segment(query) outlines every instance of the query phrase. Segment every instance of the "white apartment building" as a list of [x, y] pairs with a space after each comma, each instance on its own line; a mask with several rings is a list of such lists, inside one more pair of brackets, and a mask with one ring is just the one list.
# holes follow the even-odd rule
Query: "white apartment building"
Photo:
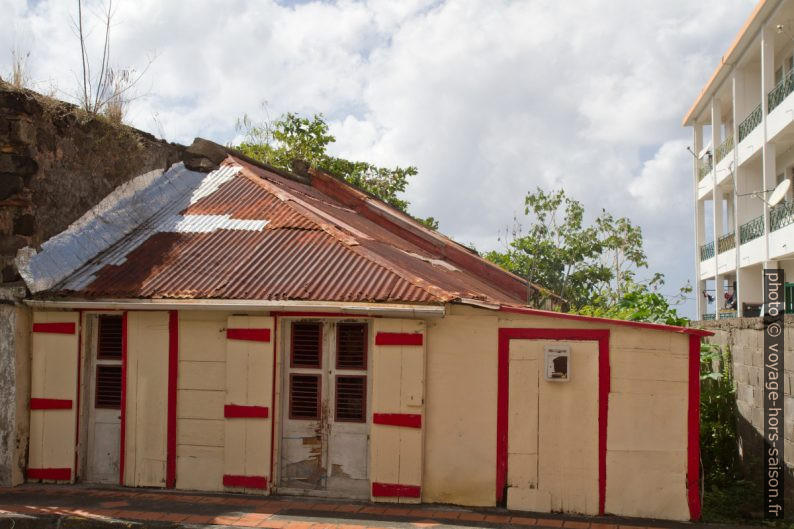
[[786, 274], [787, 310], [794, 310], [794, 197], [790, 188], [784, 200], [771, 208], [767, 202], [773, 189], [784, 179], [794, 179], [794, 0], [762, 0], [744, 25], [684, 119], [683, 124], [694, 128], [694, 163], [693, 180], [695, 209], [696, 273], [698, 319], [723, 318], [756, 315], [763, 300], [762, 269], [780, 267]]

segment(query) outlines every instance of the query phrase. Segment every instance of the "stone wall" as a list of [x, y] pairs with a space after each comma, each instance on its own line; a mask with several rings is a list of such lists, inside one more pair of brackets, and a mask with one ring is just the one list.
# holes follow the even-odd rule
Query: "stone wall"
[[89, 115], [72, 105], [25, 90], [17, 90], [0, 81], [0, 487], [22, 482], [27, 456], [30, 386], [29, 346], [30, 312], [22, 302], [27, 293], [14, 264], [17, 249], [27, 246], [37, 247], [52, 236], [62, 231], [120, 184], [153, 169], [166, 168], [183, 158], [184, 147], [159, 140], [148, 134], [129, 127], [112, 124], [103, 118]]
[[[695, 322], [695, 326], [714, 331], [715, 335], [705, 341], [730, 348], [736, 392], [736, 400], [738, 415], [738, 440], [742, 465], [747, 477], [760, 483], [763, 466], [763, 359], [763, 328], [762, 317], [705, 321]], [[785, 344], [783, 381], [785, 402], [784, 437], [785, 459], [788, 465], [785, 487], [787, 506], [794, 500], [794, 400], [791, 393], [794, 382], [794, 315], [786, 315], [784, 340]]]
[[156, 139], [147, 133], [125, 126], [115, 125], [100, 117], [90, 115], [69, 104], [48, 98], [30, 91], [19, 91], [0, 81], [0, 282], [11, 282], [19, 279], [13, 260], [18, 249], [27, 246], [36, 246], [64, 229], [120, 184], [142, 173], [158, 168], [165, 168], [181, 159], [184, 147]]

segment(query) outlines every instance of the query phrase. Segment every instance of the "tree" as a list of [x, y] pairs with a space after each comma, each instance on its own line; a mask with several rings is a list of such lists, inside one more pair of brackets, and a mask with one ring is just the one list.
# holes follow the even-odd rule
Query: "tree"
[[[245, 155], [278, 168], [290, 170], [294, 160], [301, 160], [338, 176], [357, 187], [374, 195], [402, 211], [407, 212], [408, 202], [398, 196], [406, 190], [409, 178], [418, 174], [415, 166], [387, 168], [361, 161], [354, 161], [332, 156], [327, 153], [327, 147], [335, 141], [322, 114], [314, 114], [310, 119], [294, 113], [285, 113], [273, 122], [269, 120], [256, 124], [247, 114], [238, 121], [238, 130], [243, 131], [243, 141], [234, 147]], [[431, 229], [438, 229], [438, 223], [432, 216], [425, 219], [417, 219]]]
[[572, 310], [597, 302], [604, 305], [614, 304], [619, 298], [625, 284], [633, 280], [636, 269], [648, 266], [643, 246], [641, 229], [625, 218], [615, 218], [604, 210], [590, 226], [584, 223], [584, 208], [580, 202], [570, 197], [562, 190], [550, 192], [538, 188], [535, 192], [528, 193], [525, 199], [525, 215], [530, 216], [531, 222], [526, 234], [517, 220], [504, 250], [486, 253], [486, 258], [531, 282], [537, 283], [569, 301]]
[[[591, 304], [581, 307], [576, 311], [580, 314], [591, 316], [634, 321], [639, 321], [671, 325], [684, 326], [689, 324], [689, 319], [679, 314], [673, 304], [657, 288], [665, 283], [661, 274], [657, 274], [647, 283], [637, 283], [631, 280], [623, 282], [621, 294], [616, 301], [596, 297]], [[684, 286], [681, 290], [681, 298], [692, 289]]]

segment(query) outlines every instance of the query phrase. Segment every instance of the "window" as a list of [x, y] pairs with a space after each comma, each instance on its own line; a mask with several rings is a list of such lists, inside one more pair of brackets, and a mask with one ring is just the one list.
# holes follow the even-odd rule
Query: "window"
[[320, 374], [296, 374], [294, 373], [290, 375], [290, 394], [289, 411], [290, 419], [315, 420], [319, 420], [320, 416]]
[[121, 405], [121, 393], [122, 367], [118, 365], [96, 365], [96, 383], [95, 408], [101, 408], [120, 409]]
[[98, 333], [97, 358], [102, 359], [111, 359], [118, 360], [122, 359], [122, 317], [119, 315], [100, 315], [98, 318]]
[[336, 377], [336, 386], [335, 390], [336, 400], [335, 405], [336, 413], [335, 420], [339, 422], [366, 422], [366, 376], [346, 376], [340, 375]]
[[317, 369], [321, 368], [322, 330], [322, 324], [311, 322], [296, 322], [292, 324], [291, 346], [291, 367], [296, 368], [308, 368]]
[[339, 323], [337, 326], [337, 369], [367, 370], [367, 343], [368, 339], [367, 324], [363, 323]]

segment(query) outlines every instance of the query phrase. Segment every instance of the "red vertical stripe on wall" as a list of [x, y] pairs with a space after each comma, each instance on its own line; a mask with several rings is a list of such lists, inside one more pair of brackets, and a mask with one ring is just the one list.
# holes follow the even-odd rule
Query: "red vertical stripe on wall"
[[271, 430], [271, 442], [270, 465], [268, 476], [271, 483], [274, 475], [275, 432], [276, 416], [278, 407], [275, 400], [276, 394], [277, 372], [277, 361], [278, 343], [277, 339], [278, 325], [278, 313], [270, 313], [273, 317], [273, 329], [272, 338], [273, 348], [272, 391], [271, 406], [272, 416], [270, 424]]
[[120, 426], [120, 442], [119, 465], [119, 482], [122, 487], [124, 484], [125, 457], [126, 423], [126, 394], [127, 384], [128, 330], [128, 313], [125, 311], [122, 316], [122, 379]]
[[167, 488], [174, 488], [176, 477], [176, 434], [177, 422], [176, 417], [179, 340], [179, 320], [178, 311], [172, 309], [169, 313], [169, 351], [168, 374], [168, 384], [167, 393], [168, 397], [167, 420], [166, 485]]
[[[76, 411], [75, 415], [76, 419], [75, 442], [75, 447], [79, 447], [80, 427], [80, 413], [81, 391], [81, 378], [82, 374], [81, 369], [82, 359], [81, 361], [82, 347], [82, 329], [84, 309], [78, 309], [78, 327], [77, 331], [78, 335], [77, 364], [77, 377], [76, 400]], [[76, 448], [74, 458], [74, 473], [76, 479], [78, 475], [78, 451]]]
[[699, 520], [701, 515], [701, 507], [699, 490], [700, 458], [700, 336], [689, 336], [689, 388], [688, 397], [688, 435], [687, 458], [687, 491], [690, 516], [693, 521]]
[[505, 492], [507, 469], [508, 434], [509, 392], [509, 346], [510, 338], [507, 329], [499, 329], [498, 340], [498, 376], [497, 399], [497, 438], [496, 477], [496, 502], [498, 506], [505, 500]]
[[496, 495], [497, 503], [504, 501], [508, 460], [509, 368], [509, 347], [511, 339], [586, 341], [597, 341], [599, 345], [598, 366], [599, 364], [598, 383], [599, 406], [598, 411], [598, 466], [599, 514], [605, 513], [606, 480], [606, 458], [608, 414], [608, 400], [610, 391], [609, 330], [567, 329], [500, 328], [498, 338], [498, 378], [497, 401], [497, 444], [496, 471]]
[[598, 360], [599, 364], [598, 379], [599, 408], [598, 415], [598, 470], [599, 492], [599, 515], [605, 514], [606, 487], [607, 459], [607, 434], [608, 412], [609, 396], [611, 389], [611, 372], [609, 356], [609, 331], [606, 331], [606, 336], [598, 339], [599, 347], [599, 356]]

